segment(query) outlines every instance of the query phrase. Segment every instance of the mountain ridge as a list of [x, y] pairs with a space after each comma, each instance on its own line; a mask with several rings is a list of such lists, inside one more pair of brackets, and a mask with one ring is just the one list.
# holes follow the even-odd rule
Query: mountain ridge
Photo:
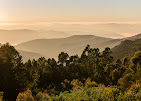
[[[59, 54], [63, 51], [69, 53], [67, 54], [73, 55], [77, 54], [80, 55], [85, 47], [89, 44], [90, 45], [92, 45], [92, 47], [98, 46], [96, 47], [101, 49], [99, 50], [103, 50], [103, 47], [107, 47], [102, 45], [105, 41], [105, 45], [109, 44], [108, 45], [109, 47], [113, 47], [120, 39], [118, 40], [110, 38], [101, 37], [92, 35], [73, 35], [75, 36], [71, 36], [66, 38], [48, 39], [37, 39], [22, 43], [15, 46], [17, 49], [21, 49], [21, 50], [30, 52], [41, 53], [45, 56], [47, 56], [51, 58], [57, 58]], [[111, 46], [111, 43], [108, 43], [111, 39], [112, 44]], [[99, 44], [99, 45], [97, 44], [98, 42]], [[117, 41], [114, 41], [115, 40]]]

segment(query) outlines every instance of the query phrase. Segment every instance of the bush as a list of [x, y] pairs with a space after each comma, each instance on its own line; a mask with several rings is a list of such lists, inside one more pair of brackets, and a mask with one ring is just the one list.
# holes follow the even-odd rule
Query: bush
[[120, 94], [118, 98], [118, 101], [141, 101], [141, 85], [139, 84], [133, 84], [130, 89], [126, 92]]
[[22, 93], [19, 93], [17, 97], [16, 101], [34, 101], [34, 98], [33, 98], [31, 90], [28, 89], [28, 90]]
[[[120, 92], [120, 89], [116, 86], [105, 87], [105, 85], [99, 84], [99, 85], [95, 82], [94, 82], [89, 79], [88, 78], [84, 84], [86, 85], [82, 85], [78, 80], [74, 80], [71, 82], [75, 87], [75, 89], [73, 88], [69, 91], [62, 92], [58, 95], [54, 96], [55, 95], [50, 96], [45, 92], [40, 92], [35, 96], [35, 100], [34, 99], [32, 95], [32, 94], [31, 90], [27, 90], [27, 91], [23, 93], [19, 93], [18, 98], [17, 96], [17, 101], [137, 101], [141, 101], [141, 84], [132, 84], [130, 88], [126, 91], [124, 92]], [[76, 87], [77, 85], [80, 87]]]
[[61, 95], [52, 97], [52, 100], [54, 101], [58, 100], [56, 101], [90, 101], [88, 100], [93, 101], [114, 101], [116, 97], [117, 96], [118, 96], [119, 91], [120, 90], [115, 87], [106, 87], [103, 85], [99, 85], [99, 87], [91, 87], [93, 88], [86, 86], [82, 87], [74, 90], [69, 93], [67, 92], [60, 93], [60, 94]]

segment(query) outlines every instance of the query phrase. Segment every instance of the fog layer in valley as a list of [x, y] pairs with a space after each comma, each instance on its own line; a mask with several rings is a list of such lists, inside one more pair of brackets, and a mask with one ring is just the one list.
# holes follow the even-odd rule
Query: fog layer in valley
[[28, 41], [36, 39], [42, 39], [42, 38], [46, 39], [59, 38], [63, 38], [68, 37], [74, 35], [94, 35], [104, 37], [112, 38], [117, 39], [126, 37], [135, 35], [141, 32], [141, 24], [122, 24], [112, 23], [109, 23], [105, 24], [32, 24], [28, 25], [18, 24], [0, 25], [0, 42], [3, 43], [4, 43], [8, 42], [12, 44], [17, 44]]

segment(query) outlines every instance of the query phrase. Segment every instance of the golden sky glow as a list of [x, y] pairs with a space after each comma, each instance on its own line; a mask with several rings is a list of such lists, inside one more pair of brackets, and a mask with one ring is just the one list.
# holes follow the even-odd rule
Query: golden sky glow
[[140, 9], [141, 9], [140, 3], [141, 5], [141, 0], [1, 0], [0, 5], [0, 22], [3, 23], [41, 23], [60, 22], [70, 22], [70, 23], [74, 22], [78, 23], [82, 23], [88, 22], [86, 23], [96, 22], [94, 23], [101, 22], [105, 23], [110, 22], [117, 22], [124, 23], [126, 22], [137, 23], [141, 22], [141, 13]]

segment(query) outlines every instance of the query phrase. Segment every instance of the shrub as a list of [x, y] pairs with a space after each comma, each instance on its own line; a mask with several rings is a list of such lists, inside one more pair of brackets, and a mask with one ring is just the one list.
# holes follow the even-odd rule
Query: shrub
[[141, 101], [141, 85], [139, 84], [133, 84], [128, 91], [120, 94], [118, 98], [118, 101]]
[[16, 101], [34, 101], [34, 98], [33, 98], [31, 90], [28, 89], [28, 90], [22, 93], [19, 93], [17, 97]]
[[56, 101], [90, 101], [88, 100], [93, 101], [114, 101], [116, 97], [117, 95], [118, 97], [119, 89], [115, 87], [106, 87], [103, 85], [99, 85], [99, 87], [92, 87], [94, 88], [86, 86], [85, 86], [74, 90], [69, 93], [67, 92], [60, 93], [60, 94], [61, 95], [52, 97], [52, 100], [54, 101], [58, 100]]

